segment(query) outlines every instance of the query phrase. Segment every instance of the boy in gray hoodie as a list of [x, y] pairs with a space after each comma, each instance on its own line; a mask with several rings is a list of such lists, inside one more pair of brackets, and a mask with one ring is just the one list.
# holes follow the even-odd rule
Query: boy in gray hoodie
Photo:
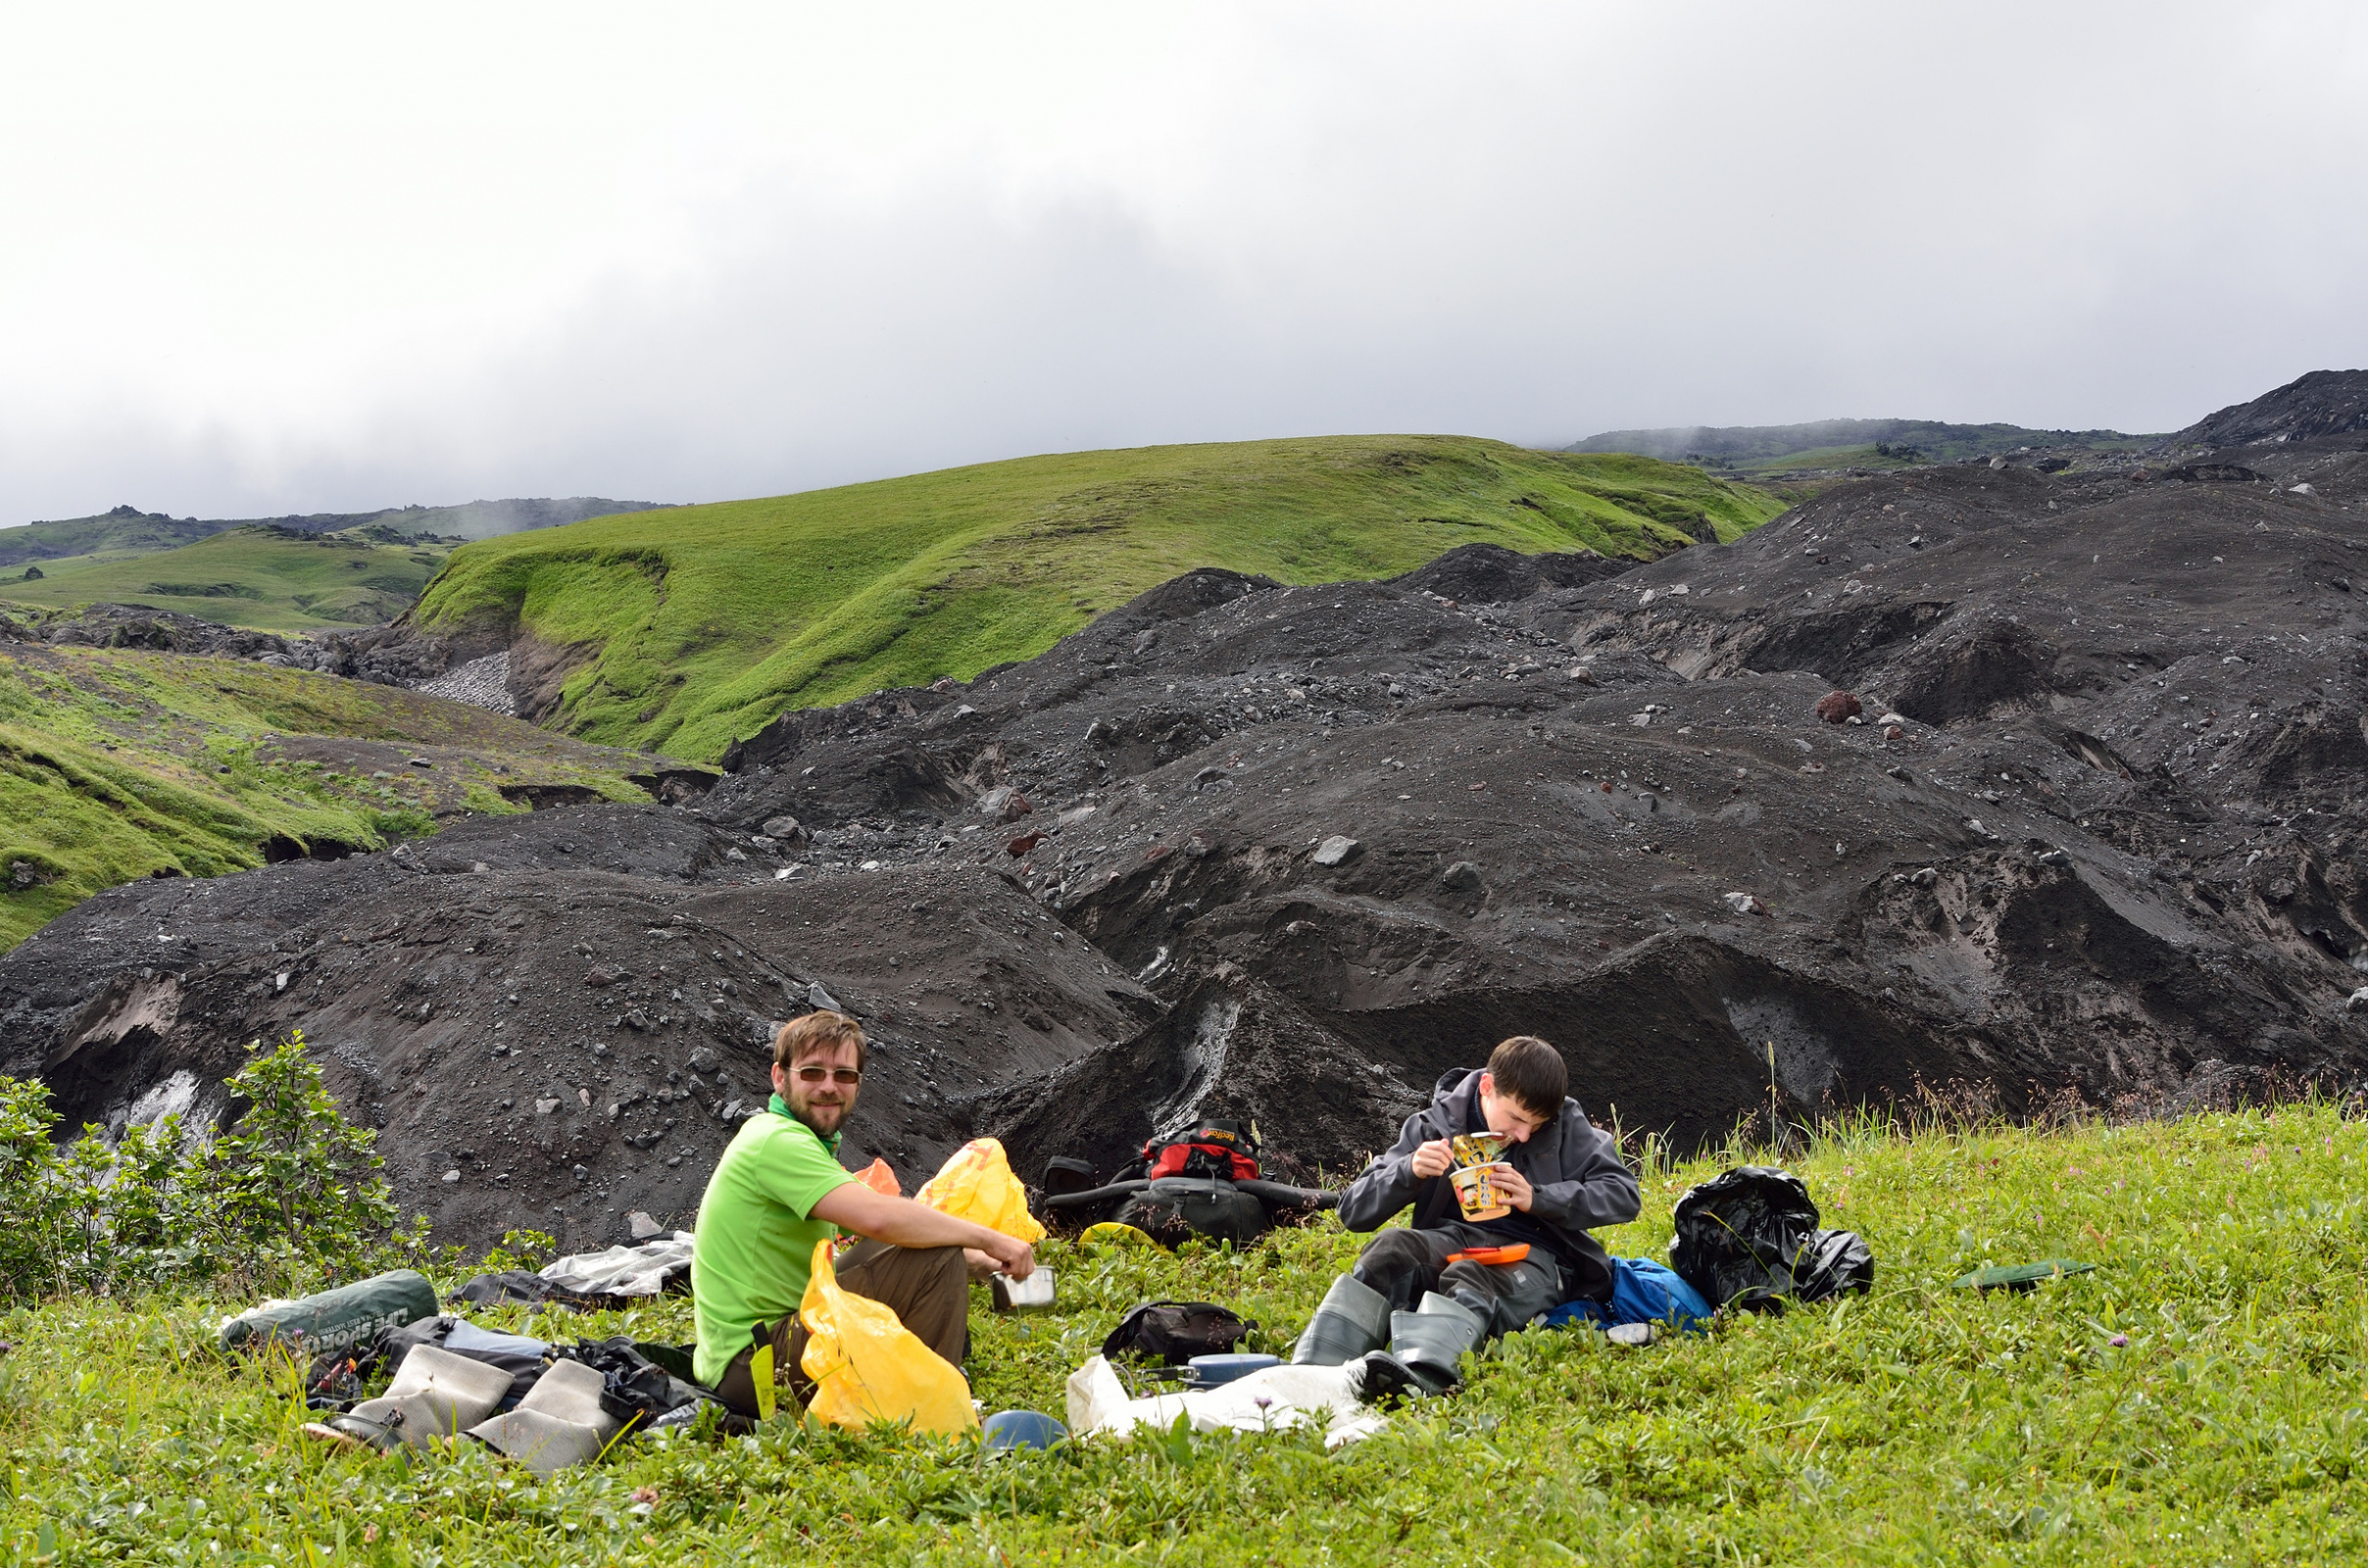
[[[1338, 1279], [1293, 1355], [1301, 1364], [1342, 1364], [1388, 1342], [1400, 1361], [1431, 1374], [1417, 1381], [1452, 1383], [1455, 1353], [1515, 1329], [1561, 1300], [1608, 1298], [1612, 1280], [1606, 1252], [1588, 1231], [1633, 1220], [1641, 1209], [1638, 1182], [1611, 1141], [1567, 1095], [1567, 1068], [1558, 1051], [1538, 1037], [1516, 1036], [1498, 1045], [1485, 1069], [1449, 1072], [1437, 1083], [1432, 1103], [1406, 1120], [1393, 1149], [1375, 1158], [1345, 1193], [1337, 1211], [1349, 1230], [1371, 1233], [1411, 1203], [1410, 1227], [1379, 1231], [1351, 1273]], [[1450, 1179], [1455, 1136], [1494, 1132], [1507, 1143], [1496, 1186], [1511, 1211], [1484, 1221], [1465, 1220]], [[1527, 1256], [1506, 1262], [1455, 1258], [1459, 1252], [1525, 1245]], [[1424, 1314], [1444, 1322], [1408, 1322]]]

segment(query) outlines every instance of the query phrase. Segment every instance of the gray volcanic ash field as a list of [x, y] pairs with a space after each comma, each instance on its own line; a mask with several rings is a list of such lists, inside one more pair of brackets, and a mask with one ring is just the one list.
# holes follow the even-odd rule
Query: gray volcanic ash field
[[[1159, 587], [1028, 663], [784, 718], [735, 749], [715, 788], [676, 807], [572, 807], [475, 821], [389, 854], [112, 890], [0, 959], [1, 1070], [45, 1075], [69, 1116], [119, 1122], [172, 1105], [217, 1111], [244, 1041], [302, 1026], [343, 1103], [381, 1132], [399, 1198], [467, 1242], [531, 1222], [574, 1245], [618, 1240], [629, 1209], [685, 1219], [736, 1118], [761, 1104], [768, 1028], [826, 996], [863, 1017], [879, 1044], [846, 1152], [886, 1155], [911, 1186], [969, 1135], [1002, 1136], [1025, 1176], [1063, 1152], [1112, 1167], [1154, 1130], [1195, 1113], [1254, 1116], [1283, 1177], [1352, 1169], [1435, 1078], [1515, 1030], [1554, 1040], [1595, 1115], [1689, 1141], [1719, 1136], [1776, 1087], [1797, 1113], [1977, 1079], [2011, 1111], [2054, 1093], [2149, 1109], [2249, 1091], [2270, 1076], [2351, 1087], [2368, 1061], [2368, 768], [2362, 598], [2368, 595], [2368, 374], [2345, 371], [2224, 412], [2144, 461], [2029, 456], [1846, 481], [1735, 545], [1692, 548], [1646, 566], [1468, 548], [1398, 581], [1293, 588], [1207, 569]], [[1858, 723], [1819, 717], [1834, 691], [1855, 695]]]

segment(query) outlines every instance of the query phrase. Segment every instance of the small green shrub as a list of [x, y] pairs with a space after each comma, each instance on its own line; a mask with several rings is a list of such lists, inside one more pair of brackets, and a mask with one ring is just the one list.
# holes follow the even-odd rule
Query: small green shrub
[[374, 1132], [346, 1123], [324, 1089], [299, 1030], [266, 1053], [260, 1040], [247, 1048], [253, 1059], [225, 1083], [239, 1109], [228, 1129], [214, 1137], [188, 1137], [176, 1116], [125, 1131], [112, 1143], [102, 1128], [87, 1124], [72, 1143], [58, 1143], [46, 1085], [0, 1076], [0, 1297], [23, 1301], [59, 1294], [121, 1295], [227, 1277], [250, 1289], [286, 1290], [362, 1271], [394, 1258], [417, 1259], [425, 1251], [425, 1216], [404, 1225], [374, 1150]]
[[535, 1271], [558, 1255], [558, 1243], [550, 1234], [530, 1229], [514, 1229], [505, 1233], [500, 1243], [488, 1250], [480, 1265], [484, 1272], [498, 1272], [511, 1270]]

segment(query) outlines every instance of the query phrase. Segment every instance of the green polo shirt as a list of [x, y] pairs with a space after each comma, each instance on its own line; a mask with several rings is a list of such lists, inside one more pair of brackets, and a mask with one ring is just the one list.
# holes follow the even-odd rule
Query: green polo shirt
[[837, 1162], [838, 1136], [825, 1140], [792, 1116], [777, 1094], [766, 1111], [748, 1119], [721, 1156], [705, 1191], [697, 1218], [692, 1272], [698, 1338], [693, 1366], [698, 1383], [715, 1387], [736, 1355], [750, 1347], [755, 1326], [775, 1323], [798, 1309], [809, 1282], [814, 1247], [839, 1233], [831, 1222], [811, 1217], [814, 1205], [834, 1189], [857, 1179]]

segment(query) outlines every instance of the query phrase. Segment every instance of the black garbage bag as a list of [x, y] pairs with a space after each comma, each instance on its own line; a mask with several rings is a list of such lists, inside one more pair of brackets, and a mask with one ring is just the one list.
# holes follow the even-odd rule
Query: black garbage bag
[[1842, 1230], [1817, 1230], [1794, 1259], [1794, 1296], [1803, 1303], [1812, 1303], [1850, 1293], [1869, 1291], [1874, 1279], [1874, 1260], [1870, 1246], [1857, 1233]]
[[1781, 1310], [1787, 1300], [1817, 1301], [1848, 1291], [1869, 1289], [1873, 1278], [1872, 1250], [1852, 1232], [1819, 1230], [1819, 1213], [1803, 1182], [1786, 1169], [1746, 1165], [1726, 1171], [1681, 1196], [1674, 1212], [1676, 1234], [1670, 1249], [1671, 1267], [1715, 1306], [1736, 1305], [1749, 1310]]

